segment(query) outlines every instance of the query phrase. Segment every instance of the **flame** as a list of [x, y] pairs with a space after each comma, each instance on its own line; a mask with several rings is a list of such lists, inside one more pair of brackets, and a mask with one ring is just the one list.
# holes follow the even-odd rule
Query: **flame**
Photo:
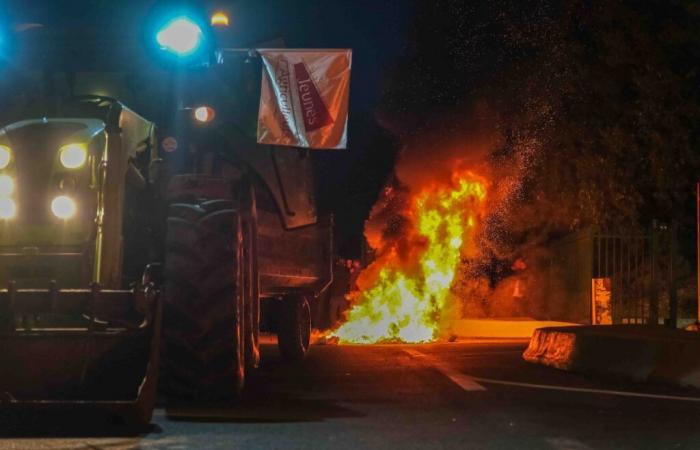
[[348, 314], [346, 322], [329, 335], [342, 343], [366, 343], [389, 342], [421, 343], [434, 341], [439, 337], [451, 306], [450, 289], [462, 256], [468, 256], [474, 249], [473, 236], [483, 201], [486, 195], [485, 182], [471, 172], [455, 173], [447, 183], [430, 185], [414, 196], [404, 214], [410, 223], [404, 243], [408, 243], [409, 251], [399, 248], [401, 244], [395, 242], [381, 252], [376, 261], [369, 266], [361, 276], [373, 278], [367, 288], [355, 293], [353, 306]]

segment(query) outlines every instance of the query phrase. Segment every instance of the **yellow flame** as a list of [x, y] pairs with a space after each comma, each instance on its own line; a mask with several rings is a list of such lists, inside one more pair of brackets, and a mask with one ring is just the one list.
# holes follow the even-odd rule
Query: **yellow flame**
[[357, 294], [356, 300], [347, 317], [347, 321], [329, 335], [343, 343], [407, 342], [416, 343], [433, 341], [439, 337], [444, 314], [448, 307], [451, 286], [462, 255], [471, 243], [470, 237], [474, 230], [477, 213], [486, 195], [484, 183], [471, 173], [463, 173], [455, 176], [450, 186], [435, 186], [420, 193], [415, 199], [407, 216], [413, 219], [412, 229], [421, 245], [416, 257], [418, 270], [411, 271], [411, 276], [398, 266], [395, 248], [386, 258], [375, 261], [380, 267], [376, 279], [370, 288]]

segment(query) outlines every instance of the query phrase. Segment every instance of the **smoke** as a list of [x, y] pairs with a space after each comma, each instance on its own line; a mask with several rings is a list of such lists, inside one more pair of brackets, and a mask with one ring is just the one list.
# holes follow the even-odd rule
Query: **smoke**
[[[532, 134], [504, 135], [502, 125], [508, 119], [485, 100], [480, 100], [464, 112], [438, 115], [418, 128], [406, 130], [394, 124], [389, 124], [400, 136], [403, 144], [394, 169], [365, 223], [365, 237], [379, 260], [389, 251], [396, 253], [395, 263], [410, 274], [421, 244], [408, 239], [407, 227], [411, 225], [411, 218], [406, 216], [410, 199], [426, 187], [449, 182], [455, 172], [468, 170], [485, 179], [488, 194], [479, 226], [474, 237], [474, 245], [464, 246], [463, 257], [451, 292], [461, 311], [455, 312], [466, 317], [512, 317], [517, 316], [556, 317], [563, 306], [549, 302], [558, 286], [549, 279], [549, 253], [543, 245], [547, 241], [549, 230], [533, 228], [532, 224], [542, 222], [536, 207], [526, 201], [528, 177], [543, 153], [543, 145]], [[357, 282], [361, 290], [370, 288], [378, 275], [379, 263], [364, 271]], [[518, 260], [522, 266], [513, 269]]]
[[483, 101], [465, 113], [443, 115], [433, 119], [419, 130], [404, 137], [404, 147], [400, 153], [396, 168], [396, 175], [399, 180], [414, 190], [441, 179], [449, 180], [454, 171], [467, 168], [477, 173], [487, 176], [488, 166], [488, 157], [502, 142], [502, 138], [496, 126], [498, 122], [497, 117]]
[[403, 144], [398, 156], [395, 167], [372, 210], [365, 224], [365, 236], [371, 248], [378, 251], [402, 238], [407, 220], [404, 214], [408, 200], [427, 186], [449, 182], [455, 172], [468, 170], [488, 180], [491, 169], [488, 157], [504, 142], [497, 126], [498, 121], [496, 116], [486, 104], [482, 102], [471, 108], [468, 113], [455, 113], [434, 117], [417, 129], [406, 130], [379, 118], [380, 122], [392, 128], [399, 136]]
[[[469, 170], [485, 179], [488, 193], [471, 252], [464, 254], [451, 292], [462, 302], [462, 314], [468, 316], [521, 316], [550, 317], [565, 309], [565, 295], [556, 305], [551, 302], [559, 290], [549, 268], [551, 257], [546, 248], [552, 236], [576, 227], [581, 208], [576, 199], [562, 201], [557, 186], [568, 185], [561, 180], [574, 179], [570, 173], [557, 173], [556, 167], [570, 167], [571, 156], [561, 156], [556, 145], [572, 145], [556, 139], [559, 119], [566, 110], [571, 80], [577, 72], [571, 64], [573, 52], [568, 35], [567, 8], [540, 1], [524, 9], [521, 2], [508, 1], [478, 4], [437, 0], [437, 5], [426, 6], [417, 17], [412, 52], [398, 64], [385, 91], [377, 116], [379, 123], [401, 139], [402, 145], [395, 168], [365, 224], [365, 236], [379, 258], [387, 251], [397, 251], [399, 263], [409, 266], [418, 243], [406, 240], [406, 229], [412, 221], [406, 214], [408, 200], [426, 186], [449, 181], [455, 170]], [[368, 286], [376, 275], [371, 268], [361, 277], [360, 286]]]

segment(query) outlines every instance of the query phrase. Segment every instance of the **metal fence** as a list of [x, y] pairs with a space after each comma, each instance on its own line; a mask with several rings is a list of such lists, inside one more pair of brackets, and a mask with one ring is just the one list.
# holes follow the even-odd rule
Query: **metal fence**
[[653, 315], [658, 319], [658, 308], [653, 312], [655, 302], [650, 301], [654, 297], [658, 297], [656, 283], [658, 276], [655, 266], [656, 254], [652, 236], [631, 236], [608, 234], [597, 234], [592, 236], [593, 256], [593, 279], [609, 280], [611, 291], [611, 314], [613, 323], [648, 323]]
[[663, 322], [675, 325], [677, 321], [678, 300], [674, 274], [675, 231], [672, 227], [656, 226], [647, 234], [630, 234], [584, 230], [561, 239], [550, 246], [552, 256], [550, 262], [550, 283], [557, 283], [558, 289], [550, 289], [558, 295], [565, 295], [570, 304], [565, 319], [588, 323], [596, 323], [593, 300], [596, 281], [603, 288], [609, 297], [609, 311], [604, 312], [611, 322], [617, 324], [653, 324]]

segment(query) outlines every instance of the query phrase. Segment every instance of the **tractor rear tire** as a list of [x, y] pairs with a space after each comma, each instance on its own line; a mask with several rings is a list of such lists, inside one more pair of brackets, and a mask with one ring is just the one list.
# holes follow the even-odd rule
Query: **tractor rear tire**
[[309, 348], [311, 331], [311, 315], [309, 302], [304, 296], [298, 295], [290, 295], [280, 301], [277, 327], [278, 347], [281, 355], [284, 360], [290, 362], [298, 362], [303, 360]]
[[215, 400], [232, 400], [239, 396], [243, 387], [245, 375], [245, 340], [243, 335], [245, 303], [242, 263], [242, 229], [240, 216], [229, 200], [216, 200], [197, 204], [175, 204], [171, 206], [167, 226], [166, 251], [164, 277], [164, 312], [165, 368], [169, 395], [180, 399]]
[[243, 229], [243, 246], [242, 255], [244, 283], [244, 292], [249, 300], [245, 302], [244, 329], [246, 369], [249, 372], [258, 367], [260, 362], [259, 338], [260, 320], [260, 287], [258, 266], [257, 231], [257, 213], [254, 188], [246, 182], [241, 197], [241, 222]]
[[254, 235], [256, 231], [251, 224], [248, 216], [243, 222], [244, 232], [243, 269], [244, 271], [244, 291], [249, 300], [245, 302], [244, 321], [244, 338], [246, 363], [245, 361], [246, 371], [250, 372], [258, 367], [260, 363], [259, 336], [260, 313], [259, 284], [259, 279], [257, 261], [257, 248]]

